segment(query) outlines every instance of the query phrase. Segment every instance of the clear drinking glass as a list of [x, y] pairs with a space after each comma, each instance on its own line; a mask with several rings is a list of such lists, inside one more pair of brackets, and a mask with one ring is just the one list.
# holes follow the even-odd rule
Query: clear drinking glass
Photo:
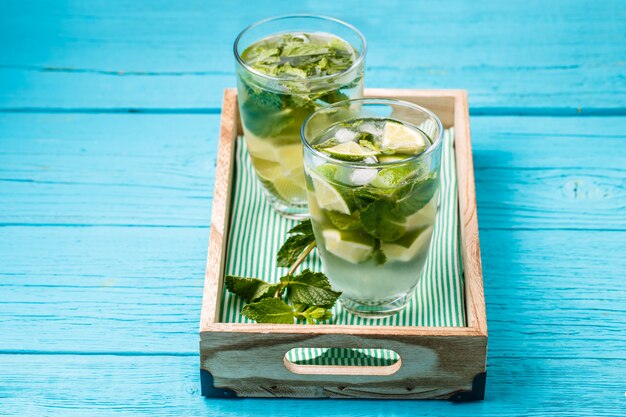
[[363, 35], [353, 26], [333, 18], [310, 15], [294, 15], [267, 19], [256, 23], [243, 30], [236, 39], [234, 47], [238, 88], [238, 101], [246, 143], [257, 175], [263, 185], [267, 198], [277, 212], [289, 218], [305, 218], [308, 214], [303, 167], [302, 146], [300, 140], [300, 128], [307, 117], [323, 106], [348, 99], [362, 97], [364, 64], [366, 45]]
[[306, 120], [301, 132], [304, 149], [304, 159], [310, 215], [317, 244], [325, 271], [334, 288], [342, 292], [341, 302], [346, 309], [361, 316], [384, 316], [400, 311], [409, 301], [417, 284], [428, 253], [438, 208], [439, 174], [443, 130], [441, 122], [434, 113], [420, 106], [407, 102], [389, 99], [356, 99], [342, 102], [320, 109]]

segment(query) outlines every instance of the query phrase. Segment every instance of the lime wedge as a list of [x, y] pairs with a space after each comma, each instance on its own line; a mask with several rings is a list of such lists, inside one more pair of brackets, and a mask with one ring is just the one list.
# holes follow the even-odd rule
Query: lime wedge
[[378, 156], [378, 158], [379, 162], [383, 163], [390, 162], [394, 162], [401, 161], [410, 157], [412, 155], [393, 154], [395, 155], [382, 155]]
[[271, 182], [282, 176], [282, 171], [279, 162], [256, 158], [252, 158], [253, 165], [256, 171], [258, 176], [263, 180]]
[[343, 231], [343, 232], [333, 229], [327, 229], [322, 232], [325, 244], [325, 248], [336, 256], [349, 262], [357, 264], [364, 261], [370, 257], [374, 249], [374, 240], [370, 238], [366, 238], [359, 234]]
[[248, 151], [252, 157], [259, 158], [276, 162], [280, 162], [279, 156], [276, 151], [277, 147], [274, 142], [270, 139], [262, 139], [248, 132], [244, 132], [244, 135]]
[[405, 165], [400, 165], [387, 168], [384, 168], [379, 171], [376, 177], [370, 183], [372, 186], [380, 188], [394, 188], [400, 186], [405, 181], [416, 174], [416, 170], [413, 166]]
[[350, 215], [350, 210], [346, 202], [338, 191], [324, 179], [313, 172], [309, 172], [312, 179], [316, 197], [320, 208], [325, 210], [334, 211], [348, 215]]
[[407, 233], [404, 237], [392, 243], [381, 243], [381, 249], [389, 261], [398, 261], [407, 262], [428, 250], [430, 243], [433, 230], [432, 226], [427, 227], [411, 233]]
[[354, 142], [346, 142], [327, 148], [318, 149], [334, 158], [346, 161], [361, 161], [368, 157], [375, 156], [380, 153], [374, 150], [366, 148]]
[[384, 153], [398, 153], [415, 155], [424, 151], [427, 146], [427, 141], [423, 134], [416, 130], [410, 128], [399, 123], [387, 122], [384, 128], [382, 140], [382, 149]]
[[280, 197], [285, 200], [288, 201], [296, 200], [305, 198], [305, 194], [306, 192], [304, 188], [305, 185], [303, 181], [302, 182], [296, 181], [292, 178], [288, 178], [281, 176], [273, 181], [271, 184], [273, 188]]
[[309, 190], [308, 195], [308, 205], [310, 218], [318, 223], [324, 222], [324, 216], [323, 212], [318, 205], [315, 193]]
[[289, 175], [292, 173], [303, 171], [303, 152], [301, 143], [297, 143], [281, 146], [275, 148], [276, 156], [285, 175]]
[[340, 230], [355, 230], [361, 228], [360, 217], [358, 211], [350, 215], [348, 215], [334, 211], [327, 211], [326, 216], [335, 227]]
[[436, 192], [428, 203], [422, 208], [416, 212], [406, 217], [404, 224], [409, 231], [415, 230], [433, 224], [437, 213], [438, 193]]

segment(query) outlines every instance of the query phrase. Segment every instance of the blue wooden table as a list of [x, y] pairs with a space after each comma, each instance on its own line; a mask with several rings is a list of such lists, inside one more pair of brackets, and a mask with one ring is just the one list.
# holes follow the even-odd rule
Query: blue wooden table
[[[235, 2], [181, 1], [1, 1], [0, 6], [0, 342], [0, 416], [102, 416], [107, 415], [216, 416], [505, 415], [626, 415], [626, 5], [623, 0], [591, 1], [387, 1]], [[366, 83], [369, 87], [469, 89], [479, 217], [490, 337], [486, 401], [476, 403], [302, 400], [206, 400], [199, 393], [198, 325], [210, 215], [222, 88], [234, 86], [232, 41], [241, 28], [262, 17], [290, 12], [312, 12], [340, 17], [360, 27], [369, 41]]]

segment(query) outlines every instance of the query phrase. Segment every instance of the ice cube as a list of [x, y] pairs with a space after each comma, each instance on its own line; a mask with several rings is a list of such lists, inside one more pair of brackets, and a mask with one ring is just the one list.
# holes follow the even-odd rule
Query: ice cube
[[370, 183], [373, 179], [377, 177], [378, 171], [377, 169], [367, 168], [360, 168], [362, 169], [356, 168], [358, 169], [353, 169], [349, 176], [349, 179], [352, 185], [358, 186], [362, 186]]
[[382, 130], [373, 123], [369, 122], [365, 122], [360, 125], [359, 128], [360, 131], [370, 133], [376, 137], [378, 137], [382, 135]]
[[340, 143], [344, 143], [348, 142], [353, 141], [355, 140], [357, 136], [357, 132], [345, 128], [341, 128], [335, 133], [335, 137], [338, 142]]
[[317, 168], [326, 163], [326, 160], [315, 155], [311, 155], [309, 158], [307, 163], [313, 168]]

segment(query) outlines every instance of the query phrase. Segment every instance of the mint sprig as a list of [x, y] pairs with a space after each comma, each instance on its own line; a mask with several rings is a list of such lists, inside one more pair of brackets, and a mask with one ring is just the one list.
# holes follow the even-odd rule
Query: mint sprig
[[275, 296], [278, 290], [280, 296], [285, 287], [281, 288], [281, 284], [271, 284], [256, 278], [247, 278], [230, 275], [226, 275], [225, 280], [226, 288], [231, 292], [237, 295], [247, 303], [258, 301], [262, 299]]
[[293, 303], [309, 305], [328, 309], [332, 307], [341, 293], [333, 290], [326, 276], [322, 273], [316, 272], [307, 269], [298, 275], [288, 275], [281, 278], [281, 283], [287, 288], [289, 297]]
[[294, 320], [294, 308], [286, 303], [282, 300], [277, 298], [267, 298], [258, 302], [252, 303], [244, 306], [241, 312], [241, 314], [260, 323], [293, 324]]
[[308, 250], [307, 255], [315, 244], [315, 238], [313, 232], [312, 225], [310, 220], [305, 220], [288, 231], [287, 234], [290, 235], [286, 241], [279, 250], [277, 256], [277, 265], [280, 267], [285, 267], [287, 268], [293, 265], [303, 253]]
[[[292, 324], [297, 320], [313, 324], [325, 321], [332, 317], [331, 309], [335, 304], [341, 293], [333, 290], [327, 278], [324, 274], [307, 269], [298, 274], [294, 273], [297, 268], [315, 246], [315, 242], [310, 219], [297, 225], [287, 233], [291, 235], [279, 250], [277, 260], [279, 266], [289, 267], [288, 273], [280, 279], [279, 283], [269, 283], [260, 279], [229, 275], [225, 277], [225, 285], [229, 291], [238, 296], [248, 304], [243, 307], [241, 314], [259, 323]], [[282, 298], [286, 293], [292, 305]]]
[[[249, 303], [242, 309], [241, 314], [260, 323], [288, 323], [293, 324], [295, 320], [305, 320], [309, 323], [315, 323], [326, 320], [332, 317], [330, 310], [342, 293], [333, 290], [327, 278], [323, 273], [318, 273], [307, 269], [296, 275], [289, 274], [281, 278], [279, 283], [273, 284], [254, 278], [248, 278], [229, 275], [226, 281], [226, 286], [228, 290], [239, 296], [245, 301]], [[281, 298], [286, 290], [293, 305], [290, 305]]]

